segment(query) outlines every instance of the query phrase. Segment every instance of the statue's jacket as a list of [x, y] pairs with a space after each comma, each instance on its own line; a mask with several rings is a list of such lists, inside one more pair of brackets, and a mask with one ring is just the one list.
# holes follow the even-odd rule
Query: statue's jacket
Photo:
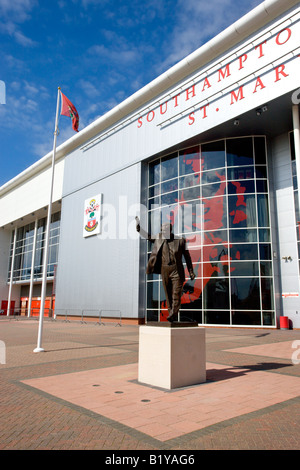
[[[173, 244], [173, 250], [175, 258], [177, 270], [182, 283], [185, 281], [185, 272], [182, 260], [183, 256], [185, 260], [189, 274], [193, 273], [193, 269], [191, 257], [189, 252], [186, 246], [186, 242], [185, 238], [177, 238], [171, 233], [171, 240]], [[154, 238], [149, 235], [147, 233], [145, 237], [152, 242], [154, 242], [153, 248], [148, 261], [146, 272], [148, 274], [156, 273], [157, 274], [161, 274], [162, 262], [162, 247], [165, 240], [162, 235], [162, 233], [160, 233]], [[142, 229], [141, 232], [145, 233]], [[143, 233], [140, 234], [143, 236]]]

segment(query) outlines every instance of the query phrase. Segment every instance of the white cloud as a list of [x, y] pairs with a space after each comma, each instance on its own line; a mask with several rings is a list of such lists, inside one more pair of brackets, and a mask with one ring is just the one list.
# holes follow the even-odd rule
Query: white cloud
[[108, 59], [112, 62], [118, 63], [123, 65], [136, 63], [136, 62], [141, 56], [140, 50], [133, 46], [131, 48], [129, 44], [124, 43], [120, 45], [115, 45], [111, 47], [107, 47], [103, 45], [96, 45], [92, 46], [87, 50], [88, 54], [102, 58], [106, 60]]
[[241, 0], [239, 3], [234, 0], [214, 0], [210, 2], [206, 0], [178, 0], [176, 8], [174, 8], [174, 19], [173, 17], [174, 28], [171, 37], [168, 41], [168, 44], [164, 44], [165, 56], [169, 50], [167, 58], [161, 64], [160, 71], [164, 70], [177, 62], [195, 50], [229, 26], [246, 13], [259, 4], [262, 0], [253, 0], [249, 1]]
[[11, 37], [13, 37], [17, 43], [25, 47], [32, 47], [36, 45], [35, 41], [23, 34], [18, 25], [30, 19], [30, 12], [37, 4], [37, 0], [0, 0], [0, 16], [2, 20], [0, 23], [0, 32], [7, 34]]

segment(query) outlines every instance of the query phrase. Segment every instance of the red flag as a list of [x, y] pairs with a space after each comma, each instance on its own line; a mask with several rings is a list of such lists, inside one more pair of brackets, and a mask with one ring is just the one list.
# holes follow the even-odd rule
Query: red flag
[[77, 111], [75, 107], [67, 97], [61, 92], [62, 101], [61, 114], [72, 118], [72, 127], [74, 131], [78, 132], [79, 120], [79, 116]]

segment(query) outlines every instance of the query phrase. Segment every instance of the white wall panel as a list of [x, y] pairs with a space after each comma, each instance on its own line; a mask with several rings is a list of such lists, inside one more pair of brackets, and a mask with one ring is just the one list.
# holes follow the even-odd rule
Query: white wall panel
[[[21, 184], [11, 191], [6, 193], [0, 199], [0, 225], [3, 226], [43, 207], [48, 206], [50, 194], [51, 169], [49, 168], [32, 177]], [[62, 192], [64, 168], [64, 160], [60, 160], [55, 167], [55, 172], [53, 194], [53, 201], [61, 200]]]
[[[110, 310], [120, 310], [123, 317], [138, 317], [140, 244], [139, 236], [135, 230], [128, 232], [129, 227], [135, 227], [135, 216], [138, 210], [136, 205], [139, 201], [140, 189], [140, 163], [127, 169], [114, 174], [90, 186], [63, 198], [60, 247], [58, 264], [56, 298], [56, 308], [58, 313], [65, 309], [70, 309], [75, 313], [79, 314], [82, 309], [97, 310], [101, 309]], [[85, 200], [99, 193], [103, 194], [103, 217], [101, 234], [86, 238], [82, 236], [83, 213]], [[115, 312], [106, 311], [105, 316], [117, 316]]]

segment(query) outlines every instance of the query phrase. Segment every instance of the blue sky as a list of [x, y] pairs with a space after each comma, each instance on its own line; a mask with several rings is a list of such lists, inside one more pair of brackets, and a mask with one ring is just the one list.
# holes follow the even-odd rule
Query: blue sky
[[[0, 186], [34, 163], [52, 150], [57, 93], [58, 85], [77, 108], [80, 118], [80, 130], [152, 80], [259, 4], [261, 0], [111, 0], [0, 0], [0, 79], [6, 83], [6, 104], [0, 104]], [[74, 135], [69, 117], [60, 116], [58, 145]]]

